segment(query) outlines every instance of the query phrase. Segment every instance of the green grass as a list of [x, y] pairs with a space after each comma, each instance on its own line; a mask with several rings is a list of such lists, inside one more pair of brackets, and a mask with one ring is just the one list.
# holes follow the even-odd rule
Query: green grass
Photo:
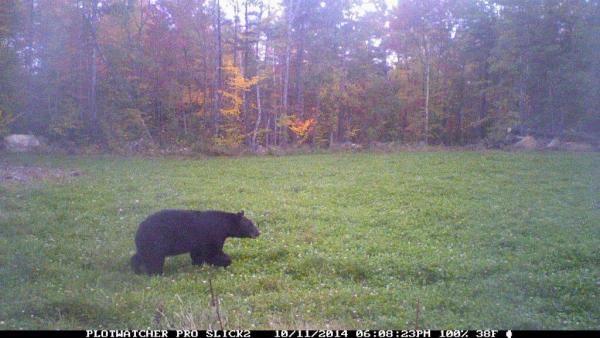
[[[420, 304], [419, 328], [600, 329], [600, 158], [599, 154], [438, 152], [432, 153], [308, 155], [303, 156], [222, 158], [195, 160], [0, 155], [4, 164], [80, 168], [85, 175], [64, 180], [0, 186], [0, 328], [134, 328], [159, 327], [218, 328], [207, 284], [210, 277], [220, 300], [226, 328], [310, 328], [330, 326], [336, 328], [415, 328], [416, 302]], [[164, 277], [137, 276], [129, 270], [129, 259], [134, 251], [133, 237], [139, 222], [161, 208], [244, 210], [260, 227], [263, 236], [255, 240], [229, 239], [224, 248], [235, 261], [226, 269], [191, 266], [188, 254], [167, 259]], [[159, 324], [154, 321], [159, 306], [164, 314]]]

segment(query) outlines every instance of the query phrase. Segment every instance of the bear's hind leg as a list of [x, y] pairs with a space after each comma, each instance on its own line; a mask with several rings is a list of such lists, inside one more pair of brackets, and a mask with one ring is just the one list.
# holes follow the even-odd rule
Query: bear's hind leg
[[210, 257], [206, 260], [206, 261], [211, 264], [217, 266], [226, 267], [230, 265], [232, 261], [230, 257], [226, 254], [222, 252]]
[[192, 260], [192, 264], [195, 265], [201, 265], [203, 264], [205, 260], [201, 251], [192, 251], [190, 254]]

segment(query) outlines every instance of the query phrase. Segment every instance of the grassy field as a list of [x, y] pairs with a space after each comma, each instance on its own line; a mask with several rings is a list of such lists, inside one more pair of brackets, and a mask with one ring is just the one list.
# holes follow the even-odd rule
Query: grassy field
[[[600, 154], [439, 152], [429, 153], [310, 155], [282, 157], [217, 158], [196, 160], [29, 156], [0, 154], [0, 165], [80, 169], [83, 175], [66, 179], [0, 184], [0, 329], [111, 328], [175, 327], [180, 328], [219, 328], [214, 309], [210, 306], [209, 278], [218, 296], [225, 328], [414, 328], [418, 303], [420, 328], [600, 329]], [[163, 208], [244, 210], [260, 227], [263, 236], [255, 240], [229, 239], [224, 248], [235, 261], [226, 269], [191, 266], [188, 254], [167, 259], [163, 277], [137, 276], [130, 271], [129, 260], [134, 251], [133, 237], [139, 222], [149, 214]]]

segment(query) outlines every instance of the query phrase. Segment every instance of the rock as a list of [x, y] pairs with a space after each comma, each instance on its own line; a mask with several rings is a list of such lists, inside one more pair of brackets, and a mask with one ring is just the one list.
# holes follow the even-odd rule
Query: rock
[[471, 151], [476, 151], [480, 152], [487, 151], [487, 150], [492, 147], [490, 145], [489, 148], [484, 140], [483, 141], [479, 141], [478, 143], [467, 144], [461, 147], [464, 149], [467, 149]]
[[126, 143], [123, 149], [125, 154], [146, 154], [156, 152], [157, 148], [153, 141], [147, 138], [139, 138], [141, 139], [134, 140]]
[[369, 146], [370, 150], [388, 152], [388, 151], [392, 151], [397, 147], [396, 143], [392, 142], [380, 142], [374, 141], [376, 142], [372, 142]]
[[344, 143], [334, 144], [330, 145], [330, 149], [338, 151], [359, 151], [363, 149], [362, 145], [353, 143], [351, 142], [342, 142]]
[[576, 152], [589, 152], [594, 150], [594, 147], [590, 144], [586, 143], [570, 142], [565, 142], [560, 145], [560, 150]]
[[548, 149], [553, 150], [558, 149], [561, 144], [560, 140], [558, 138], [554, 138], [546, 145], [546, 149]]
[[532, 136], [526, 136], [522, 138], [520, 138], [522, 139], [511, 146], [515, 149], [528, 150], [535, 150], [537, 146], [537, 142], [535, 138]]
[[33, 135], [21, 134], [12, 134], [4, 138], [5, 145], [7, 150], [13, 152], [27, 152], [35, 150], [41, 147], [41, 143], [38, 138]]
[[255, 154], [260, 155], [265, 155], [267, 154], [269, 150], [265, 147], [261, 145], [259, 145], [256, 147]]
[[284, 149], [278, 146], [269, 146], [268, 150], [268, 154], [275, 156], [282, 156], [286, 155], [286, 153]]

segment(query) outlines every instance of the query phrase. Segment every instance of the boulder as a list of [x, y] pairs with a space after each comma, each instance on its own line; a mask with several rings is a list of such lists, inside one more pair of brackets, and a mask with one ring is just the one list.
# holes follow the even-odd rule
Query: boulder
[[590, 144], [586, 143], [572, 142], [565, 142], [560, 144], [560, 150], [576, 152], [589, 152], [594, 150], [594, 147]]
[[555, 150], [559, 148], [561, 144], [560, 140], [558, 138], [554, 138], [546, 145], [546, 149]]
[[268, 149], [268, 153], [269, 155], [278, 156], [282, 156], [286, 155], [286, 153], [284, 149], [282, 147], [278, 146], [269, 146]]
[[330, 145], [330, 149], [337, 151], [359, 151], [363, 149], [362, 145], [353, 143], [351, 142], [345, 142], [341, 143], [335, 144]]
[[145, 138], [139, 138], [139, 139], [127, 142], [120, 150], [126, 154], [147, 154], [155, 152], [157, 149], [157, 147], [151, 139]]
[[372, 142], [369, 146], [370, 150], [386, 152], [395, 150], [396, 147], [397, 149], [397, 144], [393, 142], [380, 142], [374, 141], [376, 142]]
[[532, 136], [524, 136], [526, 137], [520, 138], [522, 139], [511, 146], [515, 149], [528, 150], [535, 150], [537, 146], [537, 140]]
[[260, 155], [264, 155], [268, 154], [269, 150], [269, 149], [261, 145], [258, 145], [255, 150], [255, 154]]
[[41, 144], [40, 140], [33, 135], [21, 134], [13, 134], [5, 137], [4, 140], [5, 146], [8, 151], [15, 152], [27, 152], [36, 150], [40, 148], [42, 144]]

